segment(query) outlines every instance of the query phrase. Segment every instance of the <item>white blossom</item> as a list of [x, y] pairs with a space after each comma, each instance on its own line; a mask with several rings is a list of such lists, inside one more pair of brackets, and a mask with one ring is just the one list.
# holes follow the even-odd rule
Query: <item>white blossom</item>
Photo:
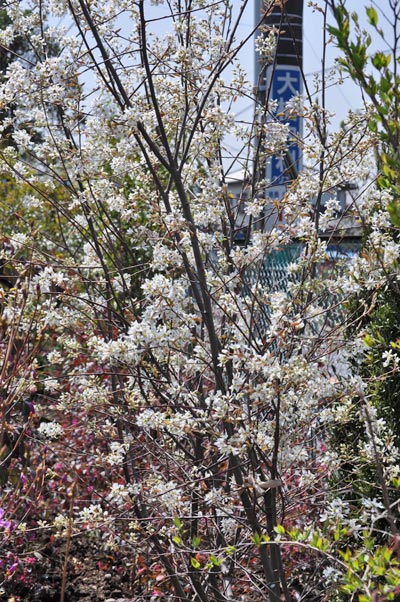
[[42, 421], [39, 426], [37, 430], [38, 434], [42, 437], [46, 439], [52, 440], [57, 439], [64, 434], [64, 430], [62, 426], [58, 423], [54, 422], [44, 422]]

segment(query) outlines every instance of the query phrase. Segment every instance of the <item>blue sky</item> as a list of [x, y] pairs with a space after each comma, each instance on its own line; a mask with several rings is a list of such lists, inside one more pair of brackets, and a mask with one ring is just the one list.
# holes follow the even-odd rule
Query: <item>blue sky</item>
[[[321, 58], [324, 45], [322, 15], [311, 7], [308, 0], [303, 0], [304, 5], [303, 28], [303, 52], [304, 56], [303, 65], [309, 87], [313, 91], [313, 79], [322, 69]], [[336, 117], [333, 121], [332, 128], [338, 128], [341, 120], [344, 119], [349, 109], [356, 110], [361, 105], [362, 101], [360, 93], [356, 86], [347, 78], [342, 85], [329, 84], [327, 89], [326, 100], [327, 109], [336, 113]], [[150, 0], [145, 0], [146, 15], [147, 19], [154, 19], [152, 26], [160, 33], [168, 28], [169, 19], [158, 19], [170, 11], [166, 6], [154, 6]], [[347, 0], [348, 9], [358, 12], [361, 22], [365, 22], [365, 7], [374, 3], [378, 11], [384, 11], [391, 12], [387, 9], [390, 0], [379, 0], [379, 4], [373, 0]], [[247, 37], [250, 31], [254, 28], [256, 20], [255, 11], [256, 0], [249, 0], [238, 31], [238, 38]], [[254, 40], [250, 39], [244, 51], [239, 55], [242, 65], [246, 71], [250, 82], [254, 83], [254, 65], [255, 59], [253, 50]], [[254, 106], [251, 101], [242, 99], [235, 107], [238, 118], [247, 121], [251, 121], [253, 117]], [[326, 68], [328, 69], [334, 66], [338, 53], [337, 49], [332, 42], [326, 46]], [[390, 29], [381, 14], [380, 20], [390, 36]], [[233, 0], [233, 5], [236, 11], [242, 4], [242, 0]], [[324, 5], [324, 0], [314, 0], [314, 4]], [[332, 22], [333, 18], [329, 17], [327, 22]], [[123, 29], [127, 24], [121, 23]]]

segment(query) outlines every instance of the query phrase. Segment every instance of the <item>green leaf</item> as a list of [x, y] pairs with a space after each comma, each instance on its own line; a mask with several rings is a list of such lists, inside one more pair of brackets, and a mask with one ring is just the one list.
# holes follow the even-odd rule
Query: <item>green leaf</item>
[[219, 566], [221, 565], [221, 561], [216, 556], [211, 554], [208, 560], [211, 565], [215, 566]]
[[366, 47], [358, 44], [351, 44], [351, 50], [352, 52], [351, 57], [351, 61], [357, 71], [359, 72], [363, 71], [367, 61], [366, 52]]
[[389, 92], [392, 86], [392, 84], [390, 80], [386, 77], [383, 77], [380, 82], [380, 91], [381, 95], [386, 94]]
[[288, 534], [291, 539], [295, 540], [297, 539], [299, 534], [299, 530], [296, 528], [294, 527], [289, 530]]
[[387, 563], [389, 562], [392, 556], [392, 552], [391, 549], [386, 546], [384, 546], [382, 550], [382, 554], [384, 559]]
[[175, 526], [177, 529], [181, 529], [182, 528], [182, 524], [181, 520], [177, 517], [174, 517], [173, 521]]
[[365, 89], [370, 96], [375, 95], [378, 91], [378, 87], [377, 83], [373, 77], [374, 76], [370, 75], [365, 85]]
[[381, 51], [377, 51], [373, 56], [371, 60], [373, 65], [376, 69], [380, 70], [384, 68], [387, 68], [390, 63], [391, 60], [391, 56]]
[[346, 550], [339, 550], [339, 553], [343, 560], [343, 561], [348, 563], [350, 561], [351, 557], [351, 552], [349, 548], [346, 548]]
[[352, 594], [356, 588], [357, 587], [352, 584], [346, 584], [341, 587], [341, 589], [343, 592], [348, 594]]
[[381, 169], [384, 176], [385, 176], [390, 179], [394, 179], [396, 175], [395, 171], [387, 164], [383, 164]]
[[193, 557], [191, 557], [190, 560], [192, 567], [196, 569], [199, 569], [201, 566], [200, 562], [195, 558]]
[[[383, 175], [379, 175], [377, 179], [377, 184], [378, 186], [381, 190], [386, 189], [390, 187], [390, 184], [387, 179]], [[393, 224], [396, 225], [400, 225], [400, 223], [398, 224]]]
[[366, 334], [363, 339], [364, 344], [368, 347], [373, 347], [375, 342], [375, 340], [370, 334]]
[[251, 538], [252, 541], [258, 548], [261, 544], [261, 535], [259, 533], [255, 533]]
[[370, 23], [373, 27], [376, 27], [378, 23], [378, 14], [376, 10], [371, 6], [366, 8], [366, 12], [368, 19]]
[[191, 544], [193, 548], [197, 548], [199, 547], [201, 542], [201, 538], [198, 536], [193, 536], [191, 542]]

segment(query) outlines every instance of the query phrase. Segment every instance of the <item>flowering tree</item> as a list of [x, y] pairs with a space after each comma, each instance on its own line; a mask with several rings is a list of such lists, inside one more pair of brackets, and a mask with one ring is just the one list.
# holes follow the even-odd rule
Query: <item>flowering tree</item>
[[[5, 592], [17, 593], [47, 545], [63, 544], [60, 596], [64, 597], [71, 568], [70, 553], [74, 541], [93, 539], [129, 564], [121, 569], [136, 600], [290, 600], [313, 591], [327, 598], [341, 586], [371, 593], [376, 581], [359, 582], [351, 551], [343, 557], [344, 542], [355, 547], [380, 512], [397, 533], [390, 500], [382, 506], [362, 489], [357, 494], [364, 502], [363, 513], [353, 514], [351, 483], [342, 491], [335, 478], [347, 460], [333, 445], [337, 424], [346, 423], [355, 413], [368, 428], [352, 460], [380, 468], [379, 489], [397, 474], [398, 453], [388, 429], [376, 416], [365, 395], [365, 384], [357, 368], [364, 349], [359, 330], [349, 338], [349, 324], [360, 324], [359, 307], [345, 318], [345, 305], [355, 292], [372, 289], [382, 273], [374, 261], [383, 257], [383, 270], [397, 270], [397, 256], [382, 233], [377, 256], [330, 261], [328, 242], [341, 236], [349, 215], [367, 219], [371, 205], [380, 204], [378, 231], [383, 232], [391, 195], [370, 183], [376, 134], [367, 128], [364, 114], [350, 116], [349, 128], [330, 135], [328, 109], [296, 96], [285, 109], [285, 118], [300, 114], [306, 122], [302, 150], [306, 167], [292, 182], [283, 198], [271, 206], [264, 166], [269, 157], [287, 154], [289, 132], [272, 97], [257, 109], [254, 123], [244, 125], [234, 120], [235, 101], [252, 93], [236, 57], [251, 37], [251, 31], [241, 40], [238, 32], [246, 1], [235, 10], [231, 3], [196, 1], [157, 2], [156, 18], [145, 1], [29, 1], [29, 11], [17, 1], [6, 7], [11, 23], [0, 35], [4, 47], [23, 31], [37, 60], [18, 59], [9, 66], [0, 93], [3, 108], [18, 100], [9, 135], [13, 143], [0, 150], [1, 175], [16, 184], [4, 204], [17, 203], [17, 216], [3, 241], [3, 257], [14, 276], [13, 286], [4, 294], [2, 319], [3, 491], [1, 524], [5, 534], [2, 562]], [[300, 250], [289, 264], [286, 290], [265, 279], [265, 265], [294, 241]], [[354, 178], [364, 187], [342, 216], [332, 191]], [[231, 199], [228, 178], [234, 164], [247, 173], [239, 200]], [[72, 33], [55, 26], [38, 31], [46, 14], [66, 18]], [[257, 44], [266, 59], [273, 61], [274, 36], [267, 30]], [[389, 548], [378, 551], [389, 566], [384, 588], [399, 576]], [[245, 245], [236, 244], [244, 202], [249, 235]], [[233, 133], [242, 151], [232, 156], [224, 142]], [[276, 223], [269, 231], [259, 228], [261, 213]], [[61, 50], [55, 58], [46, 51], [55, 41]], [[30, 135], [30, 123], [41, 136]], [[321, 590], [321, 571], [327, 579]]]

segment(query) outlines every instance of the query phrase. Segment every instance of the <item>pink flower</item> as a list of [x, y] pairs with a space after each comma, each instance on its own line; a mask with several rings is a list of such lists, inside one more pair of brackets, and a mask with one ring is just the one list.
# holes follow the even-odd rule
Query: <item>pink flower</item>
[[25, 560], [26, 563], [32, 565], [37, 562], [35, 557], [27, 557]]
[[9, 521], [7, 521], [3, 520], [4, 513], [4, 509], [0, 508], [0, 527], [5, 527], [3, 528], [9, 529], [12, 525], [13, 524]]
[[10, 575], [11, 575], [15, 572], [18, 567], [18, 562], [14, 562], [7, 570], [7, 574]]

